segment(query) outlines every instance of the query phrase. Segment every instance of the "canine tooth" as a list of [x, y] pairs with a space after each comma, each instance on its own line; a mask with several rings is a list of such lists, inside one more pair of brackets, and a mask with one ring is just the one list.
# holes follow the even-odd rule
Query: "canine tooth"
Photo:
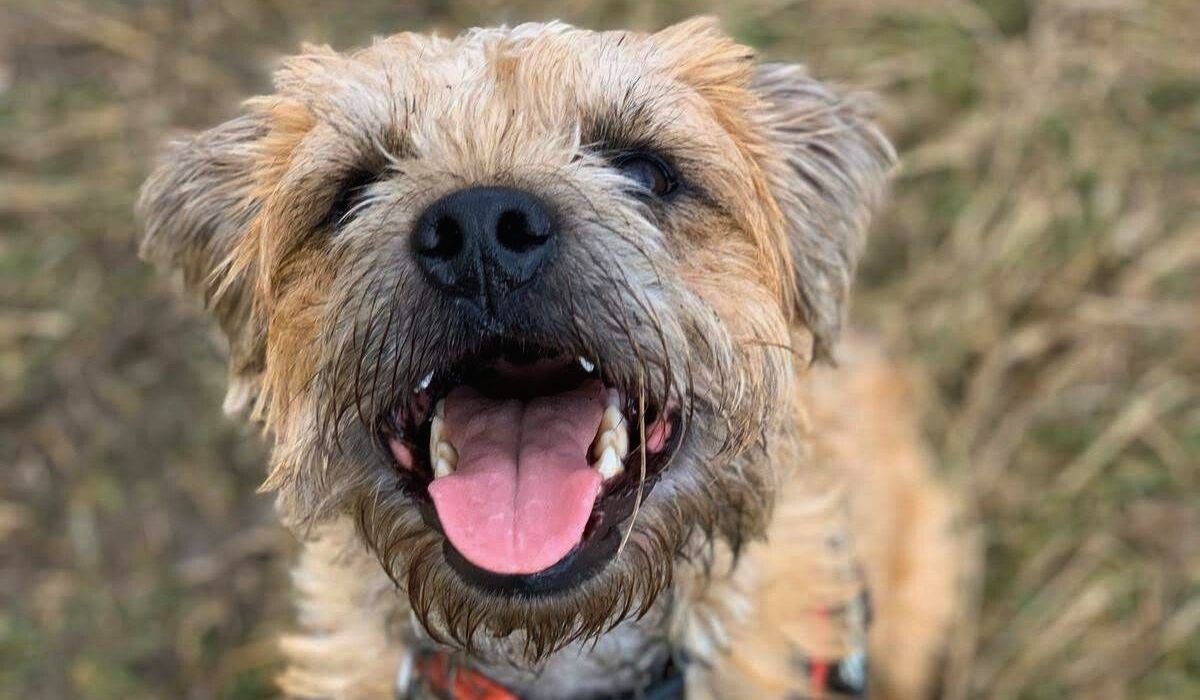
[[437, 444], [436, 453], [436, 457], [438, 461], [444, 460], [453, 467], [457, 467], [458, 457], [457, 450], [448, 442], [443, 441]]
[[620, 459], [624, 459], [629, 453], [629, 441], [628, 432], [622, 425], [599, 434], [593, 445], [591, 451], [593, 458], [599, 458], [604, 450], [611, 448]]
[[622, 473], [624, 469], [620, 459], [617, 456], [612, 447], [606, 447], [595, 467], [605, 481], [609, 480]]
[[593, 363], [581, 355], [578, 359], [579, 364], [586, 373], [590, 373], [594, 371], [595, 367], [594, 363]]
[[434, 415], [439, 418], [444, 418], [445, 412], [445, 399], [441, 399], [436, 403], [434, 411]]
[[598, 434], [591, 445], [589, 451], [590, 459], [598, 461], [607, 445], [607, 437], [609, 434], [608, 430]]
[[620, 407], [620, 393], [614, 388], [609, 388], [606, 394], [606, 406], [616, 408], [619, 413]]
[[447, 460], [439, 458], [437, 459], [433, 469], [434, 477], [436, 479], [453, 474], [455, 467], [450, 464]]
[[432, 381], [433, 375], [432, 371], [423, 377], [415, 391], [418, 392], [422, 391], [428, 388]]
[[612, 442], [619, 458], [624, 459], [627, 455], [629, 451], [629, 441], [628, 430], [623, 422], [608, 432], [612, 436]]
[[600, 430], [601, 432], [610, 430], [620, 425], [624, 422], [623, 415], [619, 409], [611, 405], [604, 410], [600, 424]]
[[436, 414], [431, 421], [430, 436], [430, 452], [431, 456], [436, 456], [438, 445], [442, 443], [443, 423], [443, 419]]

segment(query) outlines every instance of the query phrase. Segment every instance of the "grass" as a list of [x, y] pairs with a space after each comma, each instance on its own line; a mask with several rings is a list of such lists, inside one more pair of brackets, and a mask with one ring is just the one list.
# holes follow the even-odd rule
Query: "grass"
[[[728, 28], [773, 59], [806, 59], [819, 74], [878, 91], [883, 122], [903, 153], [891, 206], [876, 224], [853, 313], [915, 362], [926, 431], [949, 477], [964, 486], [980, 556], [972, 612], [961, 622], [945, 685], [951, 698], [1200, 698], [1200, 138], [1200, 6], [1188, 0], [976, 0], [739, 0], [720, 9]], [[267, 88], [271, 60], [310, 39], [351, 47], [375, 33], [556, 16], [589, 26], [657, 26], [706, 9], [698, 3], [568, 2], [186, 2], [0, 0], [0, 465], [0, 697], [80, 698], [267, 697], [277, 660], [271, 639], [289, 618], [285, 571], [290, 546], [255, 487], [262, 476], [262, 447], [218, 414], [224, 380], [219, 343], [198, 312], [136, 260], [132, 200], [155, 150], [173, 129], [208, 126], [235, 113], [237, 100]]]

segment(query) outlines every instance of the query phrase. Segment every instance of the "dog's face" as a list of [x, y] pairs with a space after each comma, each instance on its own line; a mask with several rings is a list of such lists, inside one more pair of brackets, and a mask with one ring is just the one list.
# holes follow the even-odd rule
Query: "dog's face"
[[282, 512], [297, 527], [348, 513], [431, 635], [468, 648], [498, 638], [515, 639], [534, 658], [648, 608], [669, 583], [678, 560], [701, 555], [717, 539], [732, 548], [763, 531], [775, 478], [769, 437], [787, 413], [792, 373], [833, 342], [866, 215], [891, 157], [886, 143], [852, 106], [793, 66], [756, 65], [750, 51], [723, 36], [709, 21], [693, 21], [654, 34], [596, 33], [553, 24], [478, 31], [450, 40], [400, 34], [349, 56], [318, 48], [288, 61], [277, 75], [277, 94], [249, 102], [246, 115], [180, 144], [146, 185], [141, 205], [147, 224], [146, 255], [184, 270], [185, 279], [204, 294], [230, 341], [232, 404], [252, 402], [276, 442], [269, 485], [278, 490]]

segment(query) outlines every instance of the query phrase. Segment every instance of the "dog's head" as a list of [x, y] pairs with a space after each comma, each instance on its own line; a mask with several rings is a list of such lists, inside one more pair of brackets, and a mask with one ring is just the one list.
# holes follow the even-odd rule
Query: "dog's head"
[[763, 530], [775, 481], [768, 437], [786, 414], [793, 371], [827, 352], [837, 333], [862, 231], [891, 157], [887, 143], [856, 107], [794, 66], [756, 63], [752, 53], [700, 19], [653, 34], [584, 31], [557, 24], [473, 31], [453, 40], [399, 34], [351, 55], [313, 47], [278, 70], [275, 95], [249, 101], [245, 115], [178, 144], [150, 179], [142, 194], [146, 257], [183, 270], [186, 282], [202, 293], [230, 341], [232, 409], [250, 403], [276, 442], [269, 486], [278, 490], [282, 512], [298, 526], [349, 513], [432, 636], [465, 646], [513, 635], [536, 657], [645, 609], [670, 582], [677, 560], [703, 555], [695, 543], [720, 540], [732, 548]]

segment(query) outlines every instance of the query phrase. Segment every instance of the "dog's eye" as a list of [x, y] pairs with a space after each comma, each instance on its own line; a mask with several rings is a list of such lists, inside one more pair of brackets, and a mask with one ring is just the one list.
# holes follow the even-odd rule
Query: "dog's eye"
[[614, 166], [626, 177], [631, 180], [642, 190], [657, 197], [663, 197], [674, 191], [677, 186], [677, 176], [673, 169], [659, 157], [652, 154], [638, 152], [623, 155], [614, 160]]
[[322, 222], [321, 227], [338, 230], [351, 221], [357, 214], [368, 187], [376, 181], [378, 176], [374, 173], [363, 170], [355, 172], [346, 177], [341, 183], [337, 197], [331, 205]]

